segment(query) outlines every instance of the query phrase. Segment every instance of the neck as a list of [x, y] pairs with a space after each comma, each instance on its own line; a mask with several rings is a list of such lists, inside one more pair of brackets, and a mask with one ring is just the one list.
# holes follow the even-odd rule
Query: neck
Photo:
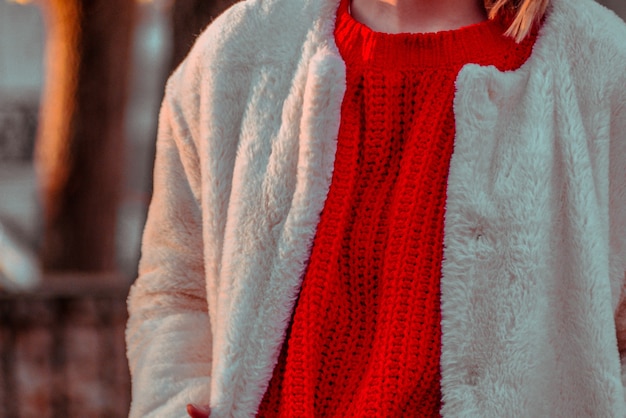
[[455, 29], [484, 21], [487, 16], [482, 0], [352, 0], [351, 13], [354, 19], [364, 24], [375, 31], [387, 33], [419, 33], [436, 32]]

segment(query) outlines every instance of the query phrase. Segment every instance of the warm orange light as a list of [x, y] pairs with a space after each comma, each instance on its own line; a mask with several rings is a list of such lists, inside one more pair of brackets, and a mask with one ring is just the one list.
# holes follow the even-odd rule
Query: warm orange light
[[42, 95], [40, 114], [45, 116], [39, 121], [35, 154], [36, 167], [42, 195], [46, 197], [46, 217], [55, 218], [58, 209], [47, 201], [55, 202], [56, 196], [61, 193], [69, 175], [68, 161], [71, 157], [68, 140], [70, 133], [73, 113], [76, 105], [75, 96], [78, 73], [78, 49], [80, 33], [80, 9], [78, 0], [47, 0], [42, 2], [47, 29], [45, 65], [46, 71], [46, 81]]

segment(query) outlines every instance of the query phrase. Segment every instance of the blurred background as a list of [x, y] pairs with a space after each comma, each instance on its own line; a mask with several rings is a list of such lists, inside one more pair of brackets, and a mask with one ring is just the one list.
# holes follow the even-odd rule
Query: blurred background
[[[40, 417], [127, 417], [130, 400], [130, 385], [124, 345], [124, 329], [127, 316], [125, 298], [136, 273], [141, 233], [151, 194], [151, 177], [158, 111], [166, 78], [184, 57], [201, 29], [236, 0], [0, 0], [0, 417], [13, 418]], [[603, 4], [626, 18], [626, 0], [602, 0]]]
[[124, 344], [124, 330], [127, 317], [125, 299], [136, 273], [141, 233], [151, 193], [151, 177], [158, 111], [166, 78], [185, 55], [200, 31], [235, 0], [0, 0], [0, 417], [127, 417], [130, 400], [130, 384]]

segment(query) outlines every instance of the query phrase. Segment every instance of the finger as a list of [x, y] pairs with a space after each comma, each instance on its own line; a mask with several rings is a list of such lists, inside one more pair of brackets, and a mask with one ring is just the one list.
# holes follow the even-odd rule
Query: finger
[[208, 407], [196, 405], [194, 404], [188, 404], [187, 407], [187, 411], [188, 415], [192, 418], [209, 418], [210, 414], [210, 410]]

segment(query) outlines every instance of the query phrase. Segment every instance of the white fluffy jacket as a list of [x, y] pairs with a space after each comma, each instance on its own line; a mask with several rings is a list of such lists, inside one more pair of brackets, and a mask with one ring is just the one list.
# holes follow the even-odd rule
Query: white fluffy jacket
[[[626, 264], [626, 26], [616, 15], [589, 0], [553, 0], [530, 59], [517, 71], [501, 72], [490, 66], [466, 65], [458, 75], [455, 100], [456, 134], [448, 181], [441, 286], [443, 332], [441, 362], [444, 417], [626, 417], [625, 389], [626, 303], [624, 288]], [[230, 8], [207, 28], [185, 61], [169, 80], [160, 118], [153, 197], [145, 230], [140, 274], [129, 295], [128, 354], [133, 383], [132, 417], [185, 417], [185, 403], [211, 404], [211, 418], [253, 417], [269, 383], [298, 294], [317, 225], [331, 181], [345, 80], [345, 66], [335, 44], [333, 33], [338, 0], [246, 0]]]

